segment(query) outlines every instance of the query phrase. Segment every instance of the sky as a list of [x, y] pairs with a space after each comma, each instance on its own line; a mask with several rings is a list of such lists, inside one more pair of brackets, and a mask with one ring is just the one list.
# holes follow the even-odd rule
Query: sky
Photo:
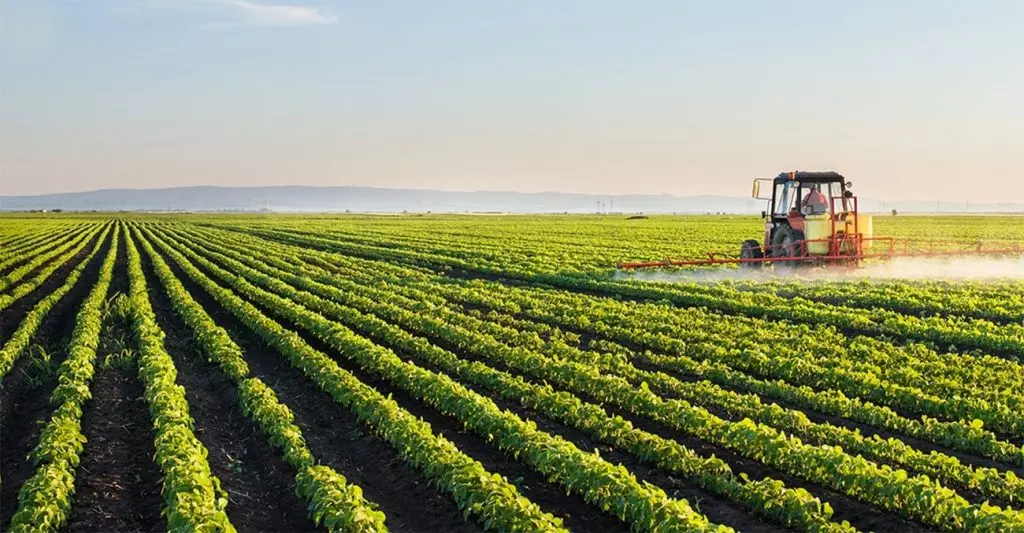
[[838, 170], [854, 183], [859, 195], [883, 200], [1024, 201], [1024, 2], [940, 0], [719, 0], [433, 0], [381, 1], [191, 0], [0, 0], [0, 196], [111, 188], [151, 188], [175, 186], [346, 185], [457, 190], [561, 191], [606, 194], [749, 195], [751, 179], [790, 170]]

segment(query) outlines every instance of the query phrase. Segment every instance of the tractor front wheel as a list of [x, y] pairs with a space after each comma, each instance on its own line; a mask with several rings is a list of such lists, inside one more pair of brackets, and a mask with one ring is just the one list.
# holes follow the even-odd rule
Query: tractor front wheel
[[[779, 257], [794, 258], [806, 256], [806, 244], [804, 243], [805, 237], [802, 231], [794, 229], [790, 226], [786, 225], [778, 229], [773, 237], [772, 244], [772, 249], [773, 257]], [[782, 267], [791, 268], [801, 266], [804, 261], [798, 260], [790, 261], [778, 261], [777, 264]]]
[[[748, 239], [743, 242], [741, 246], [740, 255], [740, 259], [762, 259], [764, 255], [760, 245], [756, 240]], [[754, 269], [761, 268], [765, 263], [758, 261], [754, 261], [752, 262], [741, 262], [739, 267], [746, 269]]]

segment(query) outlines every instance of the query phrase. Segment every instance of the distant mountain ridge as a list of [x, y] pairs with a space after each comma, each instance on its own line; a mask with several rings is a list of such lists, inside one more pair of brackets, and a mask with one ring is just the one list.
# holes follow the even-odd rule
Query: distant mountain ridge
[[[760, 212], [766, 206], [763, 200], [711, 195], [686, 196], [658, 195], [604, 195], [548, 192], [530, 193], [491, 191], [468, 192], [364, 187], [323, 187], [299, 186], [238, 187], [196, 186], [158, 189], [109, 189], [81, 192], [26, 196], [0, 196], [0, 211], [48, 210], [61, 209], [67, 211], [184, 211], [207, 212], [241, 211], [310, 212], [346, 212], [387, 213], [410, 212], [461, 213], [467, 212], [534, 213], [593, 213], [597, 212], [648, 213], [720, 213], [751, 214]], [[1024, 203], [989, 204], [971, 204], [947, 202], [902, 202], [884, 203], [869, 199], [861, 199], [861, 210], [871, 212], [896, 210], [905, 212], [1024, 212]]]

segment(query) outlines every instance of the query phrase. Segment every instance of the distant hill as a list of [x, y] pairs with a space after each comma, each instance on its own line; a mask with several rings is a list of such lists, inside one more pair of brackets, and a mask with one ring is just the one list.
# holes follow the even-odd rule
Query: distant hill
[[[323, 187], [281, 186], [276, 187], [186, 187], [160, 189], [114, 189], [46, 195], [0, 197], [0, 210], [9, 211], [62, 209], [68, 211], [188, 211], [204, 212], [270, 210], [277, 212], [369, 212], [374, 213], [417, 212], [586, 213], [601, 212], [686, 213], [759, 213], [766, 202], [745, 198], [706, 195], [681, 197], [669, 195], [601, 195], [566, 193], [464, 192], [363, 187]], [[896, 210], [903, 212], [1024, 212], [1024, 204], [987, 204], [967, 205], [963, 203], [909, 202], [883, 203], [868, 199], [861, 199], [861, 210], [871, 212]]]
[[119, 210], [170, 211], [252, 211], [269, 210], [283, 212], [416, 212], [434, 212], [589, 213], [599, 211], [666, 213], [671, 212], [700, 213], [711, 212], [752, 213], [760, 211], [762, 202], [753, 200], [714, 196], [677, 197], [668, 195], [597, 195], [562, 193], [460, 192], [432, 190], [393, 189], [366, 187], [318, 187], [283, 186], [279, 187], [187, 187], [160, 189], [111, 189], [86, 192], [28, 196], [0, 197], [0, 211], [46, 209], [115, 211]]

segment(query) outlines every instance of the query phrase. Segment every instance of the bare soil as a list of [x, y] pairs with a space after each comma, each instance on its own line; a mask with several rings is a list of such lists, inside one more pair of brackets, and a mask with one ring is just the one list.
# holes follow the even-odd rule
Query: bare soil
[[162, 475], [153, 458], [155, 451], [152, 423], [143, 394], [144, 389], [133, 365], [127, 368], [106, 367], [99, 363], [92, 384], [93, 396], [83, 413], [82, 428], [87, 440], [76, 476], [76, 490], [68, 527], [70, 531], [103, 531], [107, 532], [160, 531], [167, 529], [161, 513], [164, 504], [161, 493]]

